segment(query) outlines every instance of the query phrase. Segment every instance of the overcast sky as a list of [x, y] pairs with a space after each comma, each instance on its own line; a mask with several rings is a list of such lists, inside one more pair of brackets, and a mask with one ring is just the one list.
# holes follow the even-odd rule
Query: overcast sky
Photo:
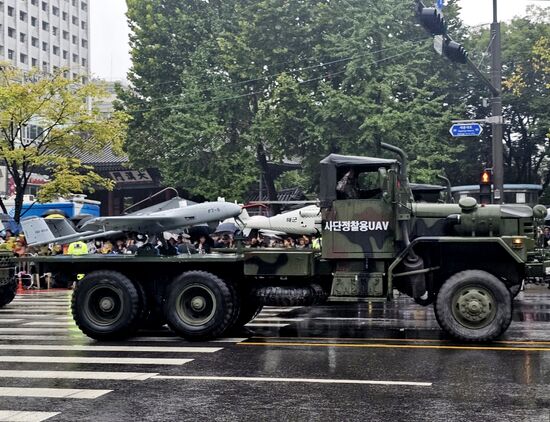
[[[91, 67], [93, 75], [109, 80], [118, 80], [125, 79], [127, 71], [131, 64], [128, 49], [128, 30], [125, 16], [126, 6], [125, 0], [90, 0], [91, 14]], [[492, 0], [459, 0], [462, 10], [462, 17], [467, 25], [477, 25], [492, 22]], [[525, 16], [526, 7], [533, 4], [542, 5], [550, 5], [550, 1], [508, 0], [499, 0], [499, 20], [508, 20], [515, 16]], [[431, 0], [424, 0], [425, 4], [430, 4]]]

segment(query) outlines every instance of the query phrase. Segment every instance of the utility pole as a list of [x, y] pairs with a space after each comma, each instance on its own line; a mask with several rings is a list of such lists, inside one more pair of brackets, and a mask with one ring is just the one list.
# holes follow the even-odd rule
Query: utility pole
[[493, 202], [497, 204], [502, 203], [504, 177], [503, 162], [503, 130], [501, 86], [502, 72], [501, 49], [501, 36], [500, 23], [498, 22], [497, 7], [497, 0], [493, 0], [493, 21], [491, 25], [491, 36], [492, 40], [491, 49], [491, 57], [492, 61], [491, 68], [491, 82], [497, 92], [493, 92], [492, 99], [492, 130], [493, 184]]

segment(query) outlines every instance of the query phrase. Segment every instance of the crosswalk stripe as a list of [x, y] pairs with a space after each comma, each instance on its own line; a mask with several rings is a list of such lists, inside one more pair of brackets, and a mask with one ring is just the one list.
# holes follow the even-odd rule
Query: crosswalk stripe
[[272, 312], [289, 312], [298, 309], [302, 308], [303, 307], [264, 307], [262, 311], [263, 312], [267, 311]]
[[[304, 321], [304, 318], [289, 318], [269, 317], [264, 317], [260, 315], [260, 316], [256, 317], [253, 321], [257, 321], [257, 322], [261, 321], [270, 322], [299, 322]], [[30, 325], [28, 324], [23, 324], [26, 325]]]
[[46, 371], [40, 370], [32, 371], [10, 370], [0, 370], [0, 378], [25, 378], [48, 379], [77, 379], [100, 380], [145, 380], [157, 375], [159, 373], [126, 372], [84, 371]]
[[53, 327], [60, 326], [64, 326], [66, 327], [75, 325], [74, 321], [35, 321], [31, 322], [27, 322], [21, 325], [28, 326], [49, 326]]
[[[34, 328], [26, 327], [19, 327], [15, 328], [0, 328], [0, 333], [18, 333], [23, 332], [28, 333], [33, 332], [45, 334], [43, 333], [66, 333], [71, 331], [71, 327], [63, 328], [42, 328], [38, 327]], [[79, 331], [75, 328], [72, 328], [73, 331]]]
[[[19, 341], [38, 341], [45, 340], [49, 341], [62, 340], [68, 341], [67, 340], [73, 339], [76, 337], [73, 335], [65, 335], [61, 336], [51, 335], [0, 335], [0, 340]], [[79, 338], [80, 340], [80, 335]]]
[[36, 309], [27, 309], [11, 308], [7, 307], [0, 310], [0, 315], [7, 314], [17, 313], [36, 314], [34, 313], [39, 312], [43, 315], [67, 314], [70, 310], [70, 308], [58, 310]]
[[71, 318], [72, 320], [72, 317], [61, 315], [55, 315], [33, 314], [19, 313], [16, 313], [12, 314], [0, 315], [0, 321], [2, 321], [4, 316], [12, 318], [16, 318], [33, 319], [33, 318], [38, 319], [51, 318], [56, 320], [60, 320], [66, 318]]
[[75, 357], [53, 356], [0, 356], [0, 362], [35, 363], [83, 363], [96, 364], [151, 365], [182, 365], [193, 361], [193, 359], [157, 358], [130, 358], [116, 357], [112, 358], [106, 357]]
[[0, 323], [13, 323], [22, 321], [22, 319], [0, 319]]
[[73, 317], [72, 316], [64, 315], [58, 315], [30, 314], [10, 314], [8, 315], [0, 315], [0, 321], [5, 321], [4, 316], [12, 318], [21, 318], [29, 320], [30, 319], [38, 319], [51, 318], [52, 320], [61, 321], [73, 321]]
[[33, 306], [18, 306], [16, 307], [10, 304], [2, 309], [0, 309], [0, 313], [4, 313], [8, 312], [13, 311], [21, 312], [26, 311], [30, 313], [36, 313], [37, 311], [41, 312], [61, 312], [65, 311], [70, 310], [70, 306], [47, 307]]
[[188, 347], [184, 346], [180, 347], [176, 346], [169, 347], [151, 346], [130, 346], [92, 345], [26, 345], [0, 344], [0, 350], [30, 350], [34, 351], [38, 350], [59, 351], [90, 351], [113, 352], [151, 352], [174, 353], [214, 353], [223, 349], [219, 347]]
[[0, 410], [0, 422], [8, 422], [6, 421], [14, 422], [18, 421], [25, 422], [41, 422], [48, 419], [60, 414], [60, 412], [50, 412], [28, 411], [18, 411], [4, 410]]
[[[177, 336], [165, 336], [161, 337], [134, 337], [127, 339], [127, 341], [136, 342], [187, 342], [187, 340]], [[209, 341], [209, 343], [239, 343], [243, 341], [248, 340], [248, 338], [220, 338], [218, 339]]]
[[273, 323], [267, 323], [269, 322], [263, 323], [255, 323], [254, 322], [246, 324], [247, 327], [284, 327], [289, 325], [291, 324]]
[[112, 390], [86, 389], [37, 388], [23, 387], [0, 387], [0, 397], [34, 397], [57, 398], [93, 399], [97, 398], [111, 392]]
[[17, 302], [19, 303], [11, 302], [7, 308], [24, 309], [32, 309], [36, 310], [45, 309], [65, 309], [70, 308], [70, 304], [67, 302], [56, 304], [41, 304], [27, 303]]
[[46, 305], [49, 304], [66, 304], [68, 303], [68, 299], [50, 299], [38, 300], [35, 298], [26, 298], [18, 299], [16, 295], [16, 298], [10, 303], [18, 304], [16, 303], [26, 304], [30, 303], [37, 304], [42, 304]]

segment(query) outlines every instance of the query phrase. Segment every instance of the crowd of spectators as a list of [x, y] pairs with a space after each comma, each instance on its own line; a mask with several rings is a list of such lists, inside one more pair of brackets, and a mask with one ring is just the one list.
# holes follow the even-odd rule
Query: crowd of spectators
[[[149, 238], [146, 234], [130, 234], [113, 239], [95, 239], [87, 242], [79, 241], [64, 245], [52, 244], [35, 247], [29, 247], [23, 234], [15, 235], [9, 230], [5, 230], [0, 237], [0, 249], [13, 251], [16, 256], [29, 255], [58, 255], [65, 254], [72, 255], [93, 254], [116, 255], [129, 255], [136, 254], [141, 248], [146, 249], [154, 254], [165, 255], [196, 254], [207, 254], [216, 249], [237, 248], [237, 243], [233, 234], [227, 233], [202, 234], [193, 239], [186, 233], [175, 234], [171, 233], [164, 233], [164, 239]], [[242, 243], [245, 248], [275, 248], [320, 249], [320, 237], [312, 236], [295, 236], [265, 235], [259, 234], [243, 239]]]

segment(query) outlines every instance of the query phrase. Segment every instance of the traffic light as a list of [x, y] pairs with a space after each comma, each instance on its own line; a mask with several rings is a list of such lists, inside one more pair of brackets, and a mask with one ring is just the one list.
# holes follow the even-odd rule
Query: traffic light
[[451, 61], [459, 63], [466, 64], [467, 62], [467, 53], [462, 45], [450, 39], [446, 39], [444, 45], [444, 53]]
[[435, 49], [441, 54], [445, 55], [450, 60], [454, 62], [464, 64], [468, 61], [466, 52], [463, 46], [459, 43], [451, 39], [447, 32], [447, 23], [440, 11], [432, 7], [425, 7], [421, 0], [417, 0], [416, 16], [421, 25], [433, 36], [441, 36], [443, 39], [443, 49], [437, 48]]
[[420, 3], [418, 4], [417, 15], [419, 20], [421, 24], [427, 31], [433, 35], [444, 35], [447, 30], [447, 24], [440, 11], [435, 8], [429, 7], [425, 7]]
[[480, 204], [492, 204], [492, 175], [493, 177], [492, 169], [484, 169], [480, 176]]

